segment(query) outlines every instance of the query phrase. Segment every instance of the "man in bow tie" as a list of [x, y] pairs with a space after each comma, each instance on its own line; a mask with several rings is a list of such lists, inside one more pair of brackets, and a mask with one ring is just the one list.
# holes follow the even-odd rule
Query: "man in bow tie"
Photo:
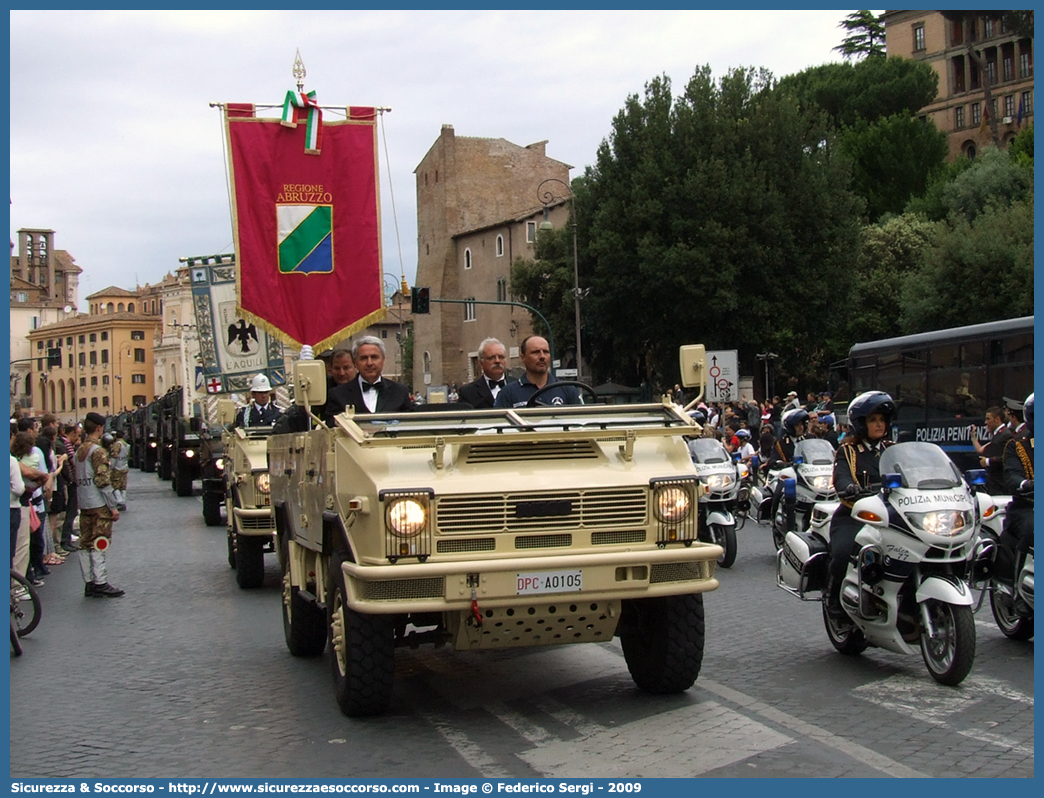
[[354, 342], [351, 351], [353, 360], [359, 374], [356, 378], [338, 386], [329, 392], [324, 415], [328, 421], [348, 407], [354, 408], [356, 414], [407, 412], [412, 408], [406, 385], [381, 377], [385, 361], [385, 348], [381, 339], [371, 336], [365, 336]]
[[492, 408], [499, 392], [505, 386], [506, 356], [506, 349], [500, 341], [494, 338], [487, 338], [478, 346], [479, 363], [482, 373], [475, 381], [462, 387], [459, 392], [459, 399], [478, 409]]

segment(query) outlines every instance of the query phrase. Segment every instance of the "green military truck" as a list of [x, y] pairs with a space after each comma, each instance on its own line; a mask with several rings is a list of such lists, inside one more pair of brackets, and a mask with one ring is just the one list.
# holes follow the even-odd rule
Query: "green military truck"
[[[659, 404], [628, 405], [542, 406], [539, 391], [529, 408], [337, 416], [332, 427], [273, 436], [267, 441], [283, 588], [283, 622], [287, 647], [296, 656], [317, 656], [331, 646], [336, 701], [347, 716], [371, 715], [384, 710], [393, 689], [395, 648], [428, 643], [469, 651], [607, 641], [619, 635], [629, 671], [639, 688], [658, 694], [690, 688], [700, 672], [704, 642], [703, 593], [716, 588], [715, 565], [722, 548], [698, 541], [697, 502], [701, 488], [684, 439], [701, 431], [683, 409], [665, 399]], [[300, 361], [295, 371], [296, 402], [320, 405], [325, 399], [325, 371], [321, 363]], [[684, 349], [681, 369], [688, 388], [698, 383], [703, 371], [702, 347]]]

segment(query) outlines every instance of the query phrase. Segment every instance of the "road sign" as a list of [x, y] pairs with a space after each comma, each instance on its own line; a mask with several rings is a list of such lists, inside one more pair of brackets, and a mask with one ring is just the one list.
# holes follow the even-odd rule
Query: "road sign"
[[737, 350], [725, 350], [721, 351], [707, 351], [706, 360], [708, 372], [707, 385], [707, 401], [718, 402], [725, 402], [738, 400], [738, 384], [739, 378]]

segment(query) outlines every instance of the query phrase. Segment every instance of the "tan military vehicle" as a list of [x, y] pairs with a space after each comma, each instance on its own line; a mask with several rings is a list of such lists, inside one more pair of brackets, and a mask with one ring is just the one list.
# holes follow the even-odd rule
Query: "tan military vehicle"
[[218, 416], [225, 429], [222, 435], [224, 494], [228, 543], [228, 563], [235, 570], [237, 583], [242, 588], [255, 588], [262, 585], [264, 577], [264, 553], [275, 551], [275, 527], [272, 509], [268, 462], [268, 446], [272, 431], [271, 427], [230, 428], [236, 412], [232, 400], [221, 400], [218, 404]]
[[[331, 644], [336, 700], [349, 717], [382, 712], [392, 693], [395, 647], [446, 643], [461, 651], [608, 641], [619, 635], [629, 672], [641, 689], [658, 694], [689, 689], [700, 672], [704, 642], [703, 592], [717, 588], [714, 569], [722, 548], [697, 540], [697, 503], [700, 484], [683, 437], [700, 431], [683, 409], [671, 403], [631, 405], [541, 406], [539, 391], [529, 408], [337, 416], [331, 428], [273, 436], [268, 448], [283, 586], [283, 617], [286, 642], [293, 655], [316, 656]], [[322, 363], [303, 361], [295, 373], [297, 401], [319, 404], [325, 400], [325, 371]], [[690, 388], [703, 372], [702, 347], [683, 349], [683, 375]]]

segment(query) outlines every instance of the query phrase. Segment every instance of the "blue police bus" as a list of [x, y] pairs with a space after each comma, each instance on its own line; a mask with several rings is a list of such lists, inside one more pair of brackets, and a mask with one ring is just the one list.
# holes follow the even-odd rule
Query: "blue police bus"
[[1034, 316], [984, 323], [857, 344], [851, 348], [843, 373], [832, 374], [832, 379], [847, 388], [850, 397], [869, 390], [886, 390], [897, 403], [896, 431], [898, 439], [934, 442], [941, 446], [962, 469], [978, 467], [968, 426], [977, 425], [980, 438], [985, 438], [984, 415], [989, 406], [1004, 407], [1006, 397], [1021, 402], [1033, 390]]

